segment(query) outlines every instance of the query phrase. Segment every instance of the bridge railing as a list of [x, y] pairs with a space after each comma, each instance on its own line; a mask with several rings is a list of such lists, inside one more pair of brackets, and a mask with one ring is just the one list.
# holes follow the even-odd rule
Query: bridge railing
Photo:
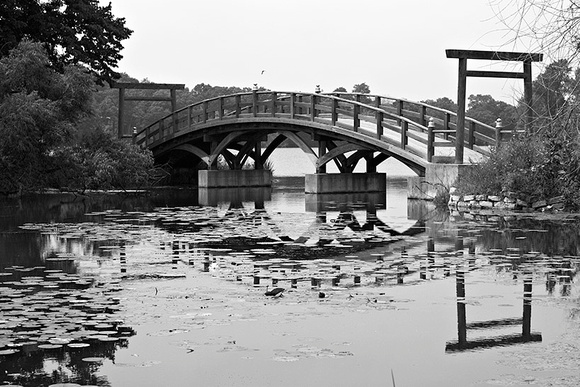
[[[190, 105], [175, 111], [134, 134], [134, 143], [144, 147], [153, 147], [178, 136], [213, 125], [220, 121], [246, 120], [260, 118], [314, 122], [333, 126], [367, 135], [408, 151], [431, 162], [437, 147], [455, 147], [455, 113], [420, 103], [381, 96], [348, 93], [342, 94], [326, 94], [291, 92], [261, 91], [253, 91], [217, 97]], [[488, 155], [490, 146], [497, 146], [501, 140], [502, 133], [495, 128], [471, 119], [466, 119], [466, 147]]]
[[[443, 138], [451, 140], [455, 142], [457, 123], [457, 116], [456, 112], [437, 107], [420, 102], [410, 101], [410, 100], [369, 94], [353, 93], [326, 93], [347, 99], [358, 99], [370, 105], [379, 107], [400, 116], [408, 118], [424, 126], [429, 125], [430, 120], [434, 126], [437, 133], [443, 133]], [[522, 131], [516, 130], [507, 130], [500, 126], [492, 126], [469, 117], [465, 117], [464, 134], [464, 146], [485, 155], [490, 155], [490, 147], [497, 147], [501, 143], [517, 135], [522, 133]]]

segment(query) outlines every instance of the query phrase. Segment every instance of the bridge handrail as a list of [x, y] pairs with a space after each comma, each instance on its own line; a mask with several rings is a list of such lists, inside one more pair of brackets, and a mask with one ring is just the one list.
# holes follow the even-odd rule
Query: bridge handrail
[[[453, 111], [424, 103], [410, 100], [403, 98], [398, 98], [382, 95], [375, 94], [340, 92], [331, 92], [323, 94], [351, 97], [367, 97], [374, 101], [389, 100], [397, 103], [399, 114], [403, 116], [405, 112], [414, 113], [420, 116], [430, 116], [424, 112], [427, 109], [440, 113], [448, 119], [442, 119], [431, 115], [435, 122], [444, 127], [442, 128], [452, 134], [452, 129], [456, 129], [457, 113]], [[465, 138], [466, 146], [470, 149], [474, 149], [477, 140], [489, 146], [497, 146], [505, 139], [514, 135], [523, 133], [523, 131], [514, 129], [508, 130], [487, 124], [473, 118], [466, 116], [464, 129], [466, 132]], [[408, 109], [404, 109], [404, 104], [415, 105], [420, 109], [421, 113], [416, 112]], [[476, 130], [478, 127], [484, 129], [484, 132]], [[425, 118], [420, 118], [419, 121], [425, 121]], [[451, 120], [452, 116], [456, 120]], [[482, 153], [490, 153], [486, 151]]]
[[[253, 116], [288, 117], [296, 119], [327, 122], [330, 116], [330, 124], [372, 136], [405, 149], [411, 138], [427, 145], [426, 159], [431, 163], [435, 147], [450, 147], [455, 145], [455, 125], [450, 118], [457, 115], [448, 110], [417, 102], [384, 96], [356, 93], [311, 93], [279, 91], [264, 91], [260, 90], [219, 96], [200, 101], [177, 110], [165, 116], [134, 134], [134, 142], [139, 145], [150, 146], [173, 136], [179, 129], [183, 114], [187, 113], [186, 122], [189, 129], [201, 122], [191, 122], [197, 118], [203, 123], [215, 120], [225, 120], [233, 118], [246, 117], [249, 111]], [[489, 146], [499, 145], [502, 133], [495, 128], [470, 118], [465, 118], [469, 126], [466, 141], [468, 147], [484, 154], [489, 154]], [[445, 114], [444, 119], [434, 118], [438, 125], [427, 125], [427, 109]], [[394, 141], [383, 134], [385, 128], [400, 135], [400, 141]], [[375, 125], [376, 133], [369, 134], [368, 129], [361, 127], [361, 120]], [[405, 104], [419, 106], [419, 112], [403, 108]], [[338, 121], [341, 116], [353, 121], [350, 126]], [[475, 130], [477, 126], [485, 128], [487, 133]], [[233, 98], [235, 102], [226, 106], [224, 102]], [[364, 101], [368, 100], [374, 100], [374, 106]], [[389, 104], [382, 104], [383, 100], [393, 101]], [[485, 146], [476, 146], [477, 140]], [[196, 116], [191, 113], [201, 109]], [[242, 102], [248, 96], [252, 100]], [[214, 108], [209, 106], [217, 103], [218, 107]], [[285, 113], [285, 107], [289, 107], [290, 111]], [[435, 141], [437, 137], [444, 141]], [[262, 107], [264, 112], [258, 112]]]

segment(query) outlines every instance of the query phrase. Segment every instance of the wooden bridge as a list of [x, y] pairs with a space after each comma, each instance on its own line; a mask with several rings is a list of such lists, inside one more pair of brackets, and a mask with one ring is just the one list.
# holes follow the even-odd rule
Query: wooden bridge
[[[215, 169], [218, 158], [221, 154], [231, 169], [241, 169], [252, 158], [256, 169], [261, 169], [271, 153], [287, 139], [299, 146], [311, 159], [318, 173], [324, 173], [326, 164], [331, 161], [335, 162], [340, 172], [351, 172], [362, 158], [367, 161], [367, 172], [375, 171], [377, 165], [391, 156], [408, 166], [420, 176], [424, 176], [428, 164], [439, 163], [461, 164], [478, 162], [490, 154], [490, 149], [514, 134], [503, 130], [501, 126], [493, 127], [466, 117], [464, 128], [457, 128], [457, 113], [418, 102], [375, 95], [346, 93], [309, 93], [254, 90], [249, 92], [217, 97], [181, 108], [133, 134], [135, 144], [151, 149], [156, 159], [161, 160], [194, 155], [211, 169]], [[462, 144], [457, 143], [456, 138], [464, 139]], [[458, 131], [465, 132], [458, 137]]]

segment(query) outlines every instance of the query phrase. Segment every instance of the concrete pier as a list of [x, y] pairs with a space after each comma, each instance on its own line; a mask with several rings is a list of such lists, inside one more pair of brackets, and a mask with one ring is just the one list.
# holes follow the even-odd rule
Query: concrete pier
[[317, 173], [315, 174], [307, 174], [305, 177], [305, 193], [310, 194], [343, 193], [366, 192], [386, 192], [386, 173], [337, 173], [333, 174], [323, 173]]
[[449, 190], [456, 182], [468, 169], [474, 166], [471, 164], [439, 164], [433, 163], [426, 166], [425, 177], [408, 177], [408, 199], [433, 200], [439, 191]]
[[269, 170], [253, 169], [255, 170], [198, 170], [198, 187], [201, 188], [248, 187], [267, 187], [271, 186], [272, 176], [272, 172]]

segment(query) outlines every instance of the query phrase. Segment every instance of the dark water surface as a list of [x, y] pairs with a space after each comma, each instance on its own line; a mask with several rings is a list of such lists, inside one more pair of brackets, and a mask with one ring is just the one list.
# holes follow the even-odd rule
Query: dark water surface
[[[579, 221], [575, 216], [463, 214], [436, 211], [426, 203], [406, 201], [406, 179], [390, 179], [387, 195], [308, 196], [303, 193], [303, 177], [278, 177], [273, 189], [219, 190], [158, 189], [146, 195], [94, 195], [87, 199], [55, 194], [0, 202], [0, 382], [32, 386], [72, 383], [83, 385], [285, 385], [448, 385], [541, 385], [559, 379], [559, 385], [576, 385], [578, 355], [566, 355], [578, 349], [579, 297], [575, 278], [580, 264]], [[263, 295], [267, 285], [285, 287], [285, 296], [273, 300]]]

